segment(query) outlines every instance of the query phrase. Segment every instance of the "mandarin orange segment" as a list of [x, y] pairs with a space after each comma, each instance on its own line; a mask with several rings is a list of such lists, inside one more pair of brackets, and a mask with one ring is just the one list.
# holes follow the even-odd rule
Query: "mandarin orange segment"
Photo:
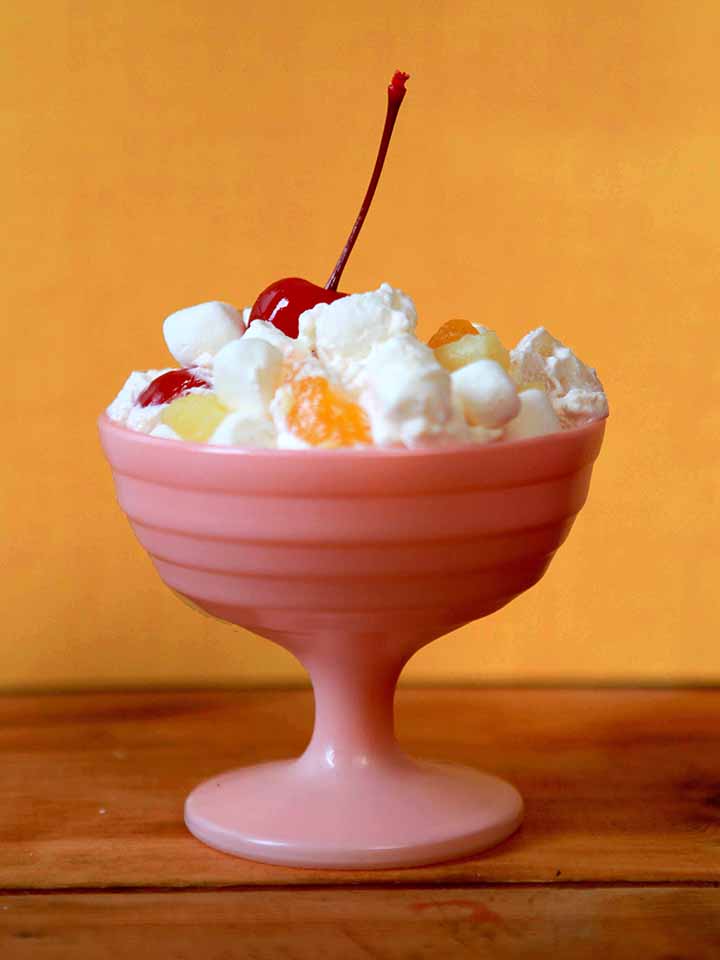
[[314, 446], [333, 447], [350, 446], [356, 444], [368, 444], [372, 441], [368, 420], [361, 407], [333, 389], [323, 377], [308, 377], [291, 383], [292, 401], [287, 414], [287, 423], [292, 432], [301, 439]]
[[462, 319], [451, 319], [444, 323], [433, 335], [428, 342], [428, 346], [432, 349], [436, 349], [447, 344], [452, 343], [467, 335], [476, 335], [477, 331], [469, 321]]

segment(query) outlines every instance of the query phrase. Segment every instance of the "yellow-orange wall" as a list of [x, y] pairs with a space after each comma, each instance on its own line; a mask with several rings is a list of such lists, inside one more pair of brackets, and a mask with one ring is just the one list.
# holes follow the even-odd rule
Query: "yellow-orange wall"
[[3, 309], [1, 685], [7, 688], [156, 683], [265, 682], [302, 676], [291, 657], [267, 642], [194, 614], [162, 587], [117, 508], [93, 422], [131, 370], [166, 364], [161, 319], [175, 308], [216, 297], [244, 306], [271, 280], [293, 273], [324, 282], [356, 212], [376, 149], [390, 73], [397, 66], [413, 74], [376, 204], [345, 276], [345, 288], [364, 290], [386, 279], [414, 295], [425, 333], [452, 315], [495, 326], [508, 344], [542, 322], [598, 368], [610, 397], [612, 416], [587, 509], [542, 584], [496, 615], [437, 642], [417, 656], [406, 676], [416, 679], [719, 679], [720, 258], [720, 4], [655, 0], [404, 0], [255, 4], [235, 0], [9, 0], [0, 9], [0, 181], [3, 227], [0, 285]]

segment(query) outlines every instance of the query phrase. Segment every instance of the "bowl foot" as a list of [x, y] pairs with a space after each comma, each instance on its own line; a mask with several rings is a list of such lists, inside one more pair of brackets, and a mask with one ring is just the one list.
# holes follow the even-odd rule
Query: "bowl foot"
[[228, 772], [201, 783], [185, 801], [186, 826], [201, 841], [224, 852], [259, 861], [301, 867], [340, 868], [374, 868], [418, 866], [477, 853], [503, 841], [521, 824], [523, 802], [517, 790], [503, 780], [467, 767], [414, 761], [407, 758], [383, 765], [339, 770], [329, 765], [318, 772], [301, 759], [252, 766]]

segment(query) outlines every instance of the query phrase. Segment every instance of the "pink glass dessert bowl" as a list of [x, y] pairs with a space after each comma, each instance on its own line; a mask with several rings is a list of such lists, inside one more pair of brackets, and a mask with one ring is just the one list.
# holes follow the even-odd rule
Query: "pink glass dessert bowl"
[[112, 469], [119, 503], [166, 585], [212, 615], [244, 627], [287, 648], [307, 667], [314, 689], [316, 712], [312, 738], [302, 757], [223, 772], [197, 787], [186, 800], [185, 819], [189, 830], [204, 843], [229, 853], [270, 863], [333, 868], [412, 866], [480, 852], [509, 836], [522, 821], [523, 801], [514, 786], [479, 770], [413, 759], [401, 752], [393, 733], [393, 693], [403, 665], [421, 647], [455, 628], [496, 611], [541, 578], [587, 497], [593, 464], [602, 442], [606, 421], [522, 441], [436, 449], [248, 450], [159, 439], [121, 427], [103, 415], [99, 422], [102, 444]]

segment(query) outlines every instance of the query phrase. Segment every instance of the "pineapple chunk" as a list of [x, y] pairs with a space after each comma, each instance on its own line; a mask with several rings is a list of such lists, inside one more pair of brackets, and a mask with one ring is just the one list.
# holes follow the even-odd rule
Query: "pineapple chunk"
[[185, 441], [201, 442], [207, 441], [221, 422], [229, 412], [228, 408], [222, 405], [213, 393], [196, 393], [180, 397], [170, 403], [162, 413], [161, 421], [173, 430]]
[[466, 334], [457, 340], [445, 344], [435, 349], [435, 356], [439, 363], [449, 371], [452, 372], [480, 359], [490, 359], [498, 363], [505, 371], [509, 371], [510, 361], [509, 354], [507, 350], [493, 331], [481, 328], [472, 334]]

